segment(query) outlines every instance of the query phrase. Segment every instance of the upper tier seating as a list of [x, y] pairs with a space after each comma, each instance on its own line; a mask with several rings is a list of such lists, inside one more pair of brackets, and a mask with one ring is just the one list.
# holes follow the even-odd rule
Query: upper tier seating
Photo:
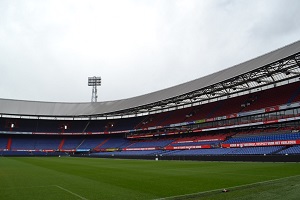
[[[264, 108], [289, 103], [292, 101], [294, 102], [300, 100], [300, 82], [296, 82], [291, 84], [278, 87], [268, 90], [260, 91], [242, 96], [227, 99], [197, 106], [168, 112], [151, 115], [142, 119], [145, 120], [137, 124], [135, 128], [144, 128], [156, 126], [163, 126], [182, 122], [187, 121], [193, 121], [202, 119], [206, 119], [214, 117], [223, 116], [231, 114]], [[278, 93], [281, 93], [281, 98], [277, 98]]]
[[[11, 131], [30, 132], [63, 133], [101, 132], [118, 131], [131, 130], [136, 128], [140, 129], [157, 126], [163, 126], [176, 123], [187, 122], [215, 117], [228, 115], [241, 112], [260, 109], [273, 106], [285, 104], [297, 101], [300, 101], [300, 82], [296, 82], [290, 84], [241, 96], [227, 99], [204, 104], [196, 106], [162, 113], [154, 114], [146, 116], [118, 119], [108, 120], [52, 120], [30, 119], [12, 119], [0, 118], [0, 131]], [[16, 126], [12, 129], [9, 125], [8, 121], [15, 121]], [[280, 98], [278, 98], [278, 94], [280, 94]]]
[[[282, 86], [277, 88], [256, 93], [256, 97], [255, 102], [252, 103], [243, 110], [244, 111], [256, 110], [262, 108], [263, 108], [290, 103], [291, 103], [292, 99], [294, 101], [300, 98], [299, 95], [298, 91], [300, 86], [300, 82], [295, 82], [297, 83], [290, 83], [292, 84]], [[280, 98], [278, 98], [278, 94], [280, 94]]]

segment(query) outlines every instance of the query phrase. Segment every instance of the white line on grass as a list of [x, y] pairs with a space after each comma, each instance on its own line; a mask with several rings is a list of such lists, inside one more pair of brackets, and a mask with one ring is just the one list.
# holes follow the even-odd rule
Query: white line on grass
[[73, 192], [58, 185], [53, 185], [61, 189], [62, 190], [63, 190], [73, 195], [78, 197], [83, 200], [88, 200], [88, 199], [81, 196]]
[[0, 188], [0, 190], [12, 189], [16, 190], [14, 189], [22, 189], [37, 188], [41, 188], [52, 187], [56, 187], [75, 196], [76, 196], [83, 200], [88, 200], [88, 199], [81, 196], [73, 192], [58, 185], [47, 185], [43, 186], [30, 186], [18, 187], [2, 188], [4, 187]]
[[[290, 178], [299, 177], [300, 175], [296, 175], [294, 176], [285, 177], [271, 180], [270, 180], [258, 182], [247, 184], [236, 186], [226, 188], [228, 191], [228, 189], [232, 189], [242, 187], [251, 186], [253, 185], [266, 183], [273, 182], [280, 180], [282, 180]], [[188, 196], [198, 195], [217, 191], [222, 191], [224, 188], [221, 189], [217, 189], [205, 191], [201, 192], [193, 193], [182, 195], [172, 196], [163, 198], [153, 199], [156, 200], [166, 200], [174, 198], [178, 198]]]

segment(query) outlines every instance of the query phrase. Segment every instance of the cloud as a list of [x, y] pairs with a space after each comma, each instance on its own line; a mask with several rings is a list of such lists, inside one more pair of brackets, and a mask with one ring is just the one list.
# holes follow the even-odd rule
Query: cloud
[[94, 0], [82, 1], [73, 0], [69, 1], [48, 0], [42, 1], [33, 0], [29, 1], [11, 1], [5, 0], [0, 2], [0, 51], [1, 55], [0, 64], [0, 88], [1, 98], [24, 99], [48, 101], [62, 101], [73, 102], [90, 101], [91, 89], [87, 85], [87, 77], [92, 76], [101, 76], [103, 81], [102, 86], [98, 89], [100, 101], [127, 98], [140, 95], [169, 87], [207, 75], [247, 60], [295, 41], [299, 39], [300, 31], [297, 20], [300, 16], [298, 9], [300, 3], [296, 0], [286, 0], [244, 1], [229, 0], [201, 1], [191, 0], [157, 1], [114, 0], [110, 1], [98, 1]]

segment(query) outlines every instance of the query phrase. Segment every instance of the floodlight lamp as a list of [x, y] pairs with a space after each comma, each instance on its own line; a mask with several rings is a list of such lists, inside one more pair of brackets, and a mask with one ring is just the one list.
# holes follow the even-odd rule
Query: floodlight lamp
[[95, 76], [93, 77], [88, 77], [88, 86], [100, 86], [101, 84], [101, 77], [97, 77]]
[[97, 102], [97, 97], [98, 99], [97, 92], [97, 86], [101, 86], [101, 77], [97, 77], [96, 76], [92, 77], [88, 77], [88, 86], [92, 86], [92, 95], [91, 102]]
[[11, 128], [14, 128], [15, 126], [15, 124], [13, 123], [11, 123]]

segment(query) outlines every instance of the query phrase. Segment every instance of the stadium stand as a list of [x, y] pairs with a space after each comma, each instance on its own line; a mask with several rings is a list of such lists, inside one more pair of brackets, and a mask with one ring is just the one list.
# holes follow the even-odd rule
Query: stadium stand
[[296, 140], [300, 139], [300, 134], [299, 132], [297, 133], [290, 133], [276, 134], [268, 133], [271, 135], [261, 135], [263, 134], [252, 136], [248, 136], [248, 137], [242, 134], [240, 135], [236, 135], [236, 136], [231, 138], [224, 142], [224, 144], [240, 143], [257, 142], [275, 141], [284, 140]]
[[285, 154], [283, 155], [288, 154], [300, 154], [300, 145], [294, 145], [296, 146], [289, 147], [285, 149], [284, 149], [281, 151], [277, 152], [277, 154]]
[[238, 148], [234, 150], [236, 151], [231, 152], [231, 154], [238, 155], [259, 155], [272, 154], [281, 150], [285, 147], [281, 146], [272, 146], [270, 147], [250, 147]]
[[88, 150], [96, 148], [98, 145], [103, 143], [106, 139], [107, 138], [98, 138], [92, 137], [94, 138], [85, 138], [77, 148], [78, 149], [90, 149]]
[[161, 148], [166, 146], [172, 142], [173, 142], [173, 140], [165, 139], [158, 139], [158, 140], [142, 141], [136, 142], [126, 147], [131, 148], [142, 148], [155, 147], [159, 147]]
[[65, 150], [71, 150], [75, 149], [83, 142], [84, 138], [82, 137], [75, 136], [77, 137], [72, 137], [64, 138], [64, 144], [62, 145], [62, 149]]
[[300, 134], [300, 83], [299, 79], [300, 69], [300, 41], [246, 62], [221, 71], [180, 85], [144, 95], [127, 99], [107, 102], [87, 103], [58, 103], [0, 99], [0, 155], [7, 156], [30, 156], [85, 155], [116, 157], [153, 156], [174, 158], [207, 156], [234, 156], [265, 155], [282, 156], [299, 154]]
[[7, 137], [3, 137], [1, 134], [0, 141], [0, 151], [6, 149], [7, 149], [8, 142], [8, 138]]
[[215, 149], [196, 149], [186, 150], [178, 151], [173, 153], [169, 153], [169, 155], [186, 156], [203, 155], [220, 155], [231, 154], [231, 153], [236, 150], [233, 148], [219, 148]]
[[128, 146], [130, 143], [131, 142], [127, 140], [122, 138], [109, 138], [108, 141], [101, 146], [99, 147], [104, 148], [120, 148]]
[[61, 140], [60, 138], [53, 136], [43, 136], [19, 135], [12, 135], [11, 138], [12, 142], [11, 146], [11, 150], [15, 151], [18, 150], [57, 150], [60, 142]]

